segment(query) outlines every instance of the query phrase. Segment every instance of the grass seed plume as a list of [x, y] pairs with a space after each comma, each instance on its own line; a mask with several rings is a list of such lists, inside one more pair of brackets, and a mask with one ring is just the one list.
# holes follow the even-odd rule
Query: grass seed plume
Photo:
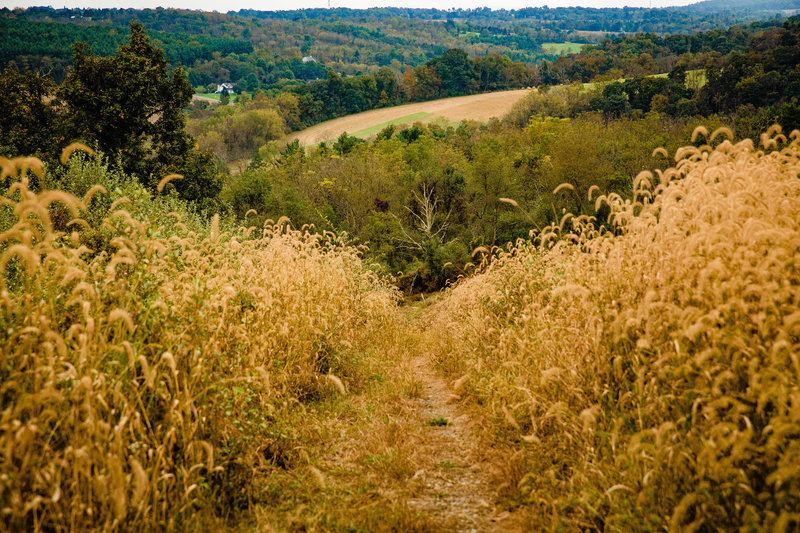
[[542, 231], [533, 243], [522, 241], [497, 254], [483, 272], [460, 282], [428, 310], [430, 341], [438, 366], [459, 380], [459, 391], [485, 421], [485, 435], [499, 453], [500, 485], [505, 505], [527, 515], [532, 528], [600, 529], [609, 531], [766, 529], [784, 531], [798, 528], [800, 503], [800, 329], [800, 273], [796, 264], [800, 246], [800, 131], [785, 137], [776, 126], [761, 136], [760, 148], [748, 139], [733, 145], [729, 130], [696, 131], [695, 144], [677, 150], [674, 168], [637, 176], [633, 201], [612, 194], [596, 197], [597, 216], [566, 214], [559, 223]]
[[61, 190], [35, 190], [30, 179], [46, 181], [47, 176], [37, 159], [0, 159], [3, 184], [0, 199], [0, 396], [3, 405], [0, 414], [0, 506], [4, 528], [20, 531], [58, 531], [136, 529], [169, 531], [193, 529], [248, 506], [259, 471], [296, 461], [297, 447], [280, 429], [287, 416], [309, 402], [361, 388], [371, 365], [359, 359], [366, 343], [397, 323], [395, 291], [362, 265], [359, 251], [332, 235], [294, 229], [284, 220], [230, 231], [217, 217], [199, 227], [177, 212], [135, 218], [136, 206], [160, 206], [140, 187], [136, 203], [126, 197], [109, 199], [104, 187], [92, 187], [83, 199]]

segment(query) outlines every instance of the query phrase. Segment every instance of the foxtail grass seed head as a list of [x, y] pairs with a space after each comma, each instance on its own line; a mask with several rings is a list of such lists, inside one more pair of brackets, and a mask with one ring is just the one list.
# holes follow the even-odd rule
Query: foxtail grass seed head
[[[454, 375], [469, 375], [470, 387], [460, 387], [462, 400], [470, 402], [483, 415], [487, 438], [497, 443], [503, 459], [495, 466], [504, 474], [508, 496], [528, 511], [534, 529], [606, 529], [618, 531], [648, 529], [783, 529], [796, 522], [800, 499], [800, 472], [795, 442], [800, 430], [800, 406], [795, 397], [800, 385], [798, 328], [800, 272], [795, 265], [800, 243], [800, 131], [785, 135], [775, 126], [761, 136], [759, 151], [749, 139], [734, 144], [731, 130], [696, 128], [692, 143], [707, 139], [708, 144], [677, 149], [673, 168], [638, 175], [632, 200], [610, 193], [595, 196], [595, 208], [607, 212], [606, 219], [564, 212], [558, 224], [543, 229], [533, 242], [495, 253], [486, 268], [458, 282], [424, 312], [434, 362]], [[573, 188], [564, 183], [554, 193]], [[666, 149], [653, 152], [666, 158]]]

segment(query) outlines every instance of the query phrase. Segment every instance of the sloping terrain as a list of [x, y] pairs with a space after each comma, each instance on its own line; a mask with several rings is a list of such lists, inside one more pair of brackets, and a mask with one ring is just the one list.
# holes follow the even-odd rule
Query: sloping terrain
[[[442, 99], [369, 111], [336, 119], [322, 123], [294, 134], [289, 139], [298, 139], [301, 145], [306, 146], [335, 139], [344, 132], [365, 137], [370, 137], [379, 131], [381, 125], [412, 123], [416, 121], [430, 122], [439, 118], [454, 122], [465, 120], [486, 121], [493, 117], [501, 117], [509, 111], [515, 103], [528, 93], [531, 89], [522, 89]], [[407, 122], [401, 119], [408, 117]], [[421, 113], [427, 114], [421, 117]]]

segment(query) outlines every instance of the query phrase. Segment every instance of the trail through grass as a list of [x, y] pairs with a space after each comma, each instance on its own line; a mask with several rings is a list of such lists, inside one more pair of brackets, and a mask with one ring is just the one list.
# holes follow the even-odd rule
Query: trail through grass
[[308, 466], [275, 473], [266, 484], [270, 496], [256, 512], [255, 523], [283, 530], [311, 529], [369, 531], [509, 531], [520, 530], [512, 514], [496, 504], [497, 469], [493, 468], [486, 447], [479, 441], [476, 419], [458, 405], [459, 396], [452, 384], [433, 370], [428, 338], [420, 332], [423, 328], [414, 316], [421, 308], [417, 305], [403, 307], [404, 320], [391, 340], [395, 349], [386, 355], [395, 363], [386, 367], [367, 390], [316, 405], [304, 415], [306, 425], [311, 418], [320, 422], [316, 442], [305, 442]]
[[[800, 252], [800, 130], [786, 136], [774, 125], [759, 140], [733, 143], [731, 130], [696, 128], [691, 144], [674, 152], [675, 167], [637, 175], [632, 200], [597, 191], [596, 208], [608, 208], [607, 224], [590, 215], [566, 215], [532, 240], [494, 251], [492, 260], [430, 302], [404, 306], [389, 280], [364, 267], [359, 250], [333, 235], [293, 229], [285, 219], [237, 230], [217, 216], [201, 219], [163, 192], [171, 175], [152, 192], [109, 171], [87, 146], [75, 144], [64, 151], [64, 175], [52, 176], [36, 158], [0, 159], [0, 182], [9, 181], [0, 210], [0, 322], [4, 410], [0, 418], [2, 531], [164, 530], [251, 529], [262, 531], [797, 530], [800, 487], [800, 276], [796, 265]], [[45, 187], [55, 179], [70, 192]], [[46, 186], [38, 191], [29, 174]]]
[[[416, 494], [409, 500], [409, 506], [427, 515], [440, 517], [451, 531], [486, 531], [494, 521], [498, 521], [498, 511], [494, 508], [495, 492], [492, 487], [490, 469], [482, 454], [475, 430], [475, 421], [454, 403], [459, 397], [448, 383], [434, 371], [425, 342], [421, 339], [410, 359], [410, 369], [420, 388], [419, 397], [411, 407], [414, 418], [425, 420], [425, 426], [421, 432], [420, 448], [425, 461], [415, 473], [411, 481], [417, 488]], [[414, 330], [422, 329], [420, 324], [413, 322]], [[508, 513], [499, 514], [501, 521]]]
[[411, 481], [415, 485], [416, 493], [409, 501], [409, 507], [427, 516], [436, 516], [450, 531], [464, 531], [515, 530], [511, 513], [495, 507], [496, 493], [492, 480], [498, 476], [486, 459], [486, 449], [482, 447], [476, 433], [476, 420], [455, 403], [459, 398], [450, 384], [437, 374], [427, 353], [417, 353], [411, 361], [411, 370], [421, 389], [416, 404], [411, 406], [415, 417], [427, 420], [426, 427], [421, 431], [420, 450], [424, 451], [425, 461], [415, 473]]

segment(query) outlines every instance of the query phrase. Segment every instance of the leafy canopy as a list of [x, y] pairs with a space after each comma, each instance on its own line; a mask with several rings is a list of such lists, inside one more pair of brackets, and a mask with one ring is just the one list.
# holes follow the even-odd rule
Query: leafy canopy
[[130, 22], [130, 41], [121, 45], [114, 56], [104, 57], [92, 55], [89, 45], [75, 42], [73, 66], [58, 92], [68, 111], [65, 125], [69, 138], [96, 144], [100, 150], [116, 159], [123, 170], [153, 184], [169, 172], [183, 173], [185, 180], [175, 183], [182, 196], [193, 199], [216, 196], [220, 188], [212, 156], [193, 151], [193, 141], [186, 131], [182, 111], [191, 101], [193, 90], [183, 69], [179, 67], [170, 72], [163, 50], [152, 46], [141, 23]]

